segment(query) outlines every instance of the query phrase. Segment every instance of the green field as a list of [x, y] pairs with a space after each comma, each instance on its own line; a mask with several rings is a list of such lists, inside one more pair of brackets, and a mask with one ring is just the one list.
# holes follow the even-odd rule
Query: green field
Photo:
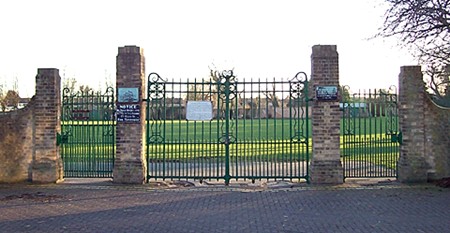
[[[288, 119], [241, 119], [230, 121], [230, 130], [231, 134], [240, 140], [249, 141], [272, 140], [289, 140], [293, 135], [296, 130], [306, 137], [311, 137], [312, 133], [312, 127], [311, 120], [307, 122], [303, 119], [293, 119], [292, 121]], [[153, 131], [155, 132], [164, 133], [166, 141], [190, 141], [215, 139], [225, 131], [225, 125], [224, 121], [205, 121], [201, 122], [189, 121], [168, 120], [166, 121], [148, 121], [150, 133]], [[373, 117], [371, 118], [358, 118], [341, 120], [341, 134], [350, 133], [353, 135], [368, 135], [383, 134], [392, 129], [397, 130], [397, 123], [383, 117]]]
[[[291, 120], [287, 119], [240, 119], [238, 120], [231, 120], [229, 130], [231, 138], [230, 151], [230, 159], [237, 161], [270, 161], [274, 162], [291, 161], [301, 161], [308, 160], [312, 153], [311, 126], [311, 121], [307, 122], [302, 119]], [[224, 160], [225, 148], [223, 142], [226, 131], [225, 122], [216, 120], [201, 122], [169, 120], [165, 121], [148, 121], [148, 137], [153, 141], [148, 147], [149, 161], [187, 161], [191, 160], [218, 161]], [[351, 121], [341, 121], [341, 153], [343, 160], [367, 161], [395, 169], [398, 152], [398, 143], [391, 143], [391, 135], [385, 133], [397, 122], [392, 122], [380, 117], [375, 118], [356, 118]], [[62, 133], [67, 133], [67, 140], [61, 146], [63, 158], [66, 162], [73, 161], [109, 161], [113, 159], [115, 147], [114, 142], [115, 127], [111, 127], [112, 122], [90, 121], [89, 123], [83, 122], [62, 122]], [[291, 139], [297, 137], [301, 143], [291, 143]], [[160, 143], [164, 137], [164, 144]], [[154, 140], [157, 135], [160, 139]]]
[[111, 177], [115, 153], [115, 126], [112, 126], [113, 122], [99, 121], [67, 121], [61, 123], [60, 150], [64, 165], [64, 173], [66, 177]]
[[[307, 124], [305, 119], [241, 119], [237, 120], [230, 120], [230, 132], [238, 138], [242, 140], [252, 140], [283, 139], [288, 138], [292, 135], [291, 128], [301, 131], [303, 135], [310, 137], [312, 133], [311, 122], [311, 118]], [[186, 141], [195, 140], [199, 138], [214, 138], [221, 134], [225, 129], [225, 122], [221, 120], [203, 121], [169, 120], [164, 121], [148, 121], [151, 130], [154, 127], [159, 127], [161, 132], [165, 132], [166, 140]], [[341, 135], [348, 132], [354, 135], [363, 135], [382, 134], [391, 129], [397, 129], [397, 119], [393, 122], [387, 118], [381, 117], [373, 117], [369, 118], [357, 118], [341, 120]], [[91, 136], [95, 139], [102, 136], [105, 130], [115, 123], [110, 121], [62, 121], [62, 131], [68, 130], [72, 125], [73, 129], [73, 133], [80, 137]]]

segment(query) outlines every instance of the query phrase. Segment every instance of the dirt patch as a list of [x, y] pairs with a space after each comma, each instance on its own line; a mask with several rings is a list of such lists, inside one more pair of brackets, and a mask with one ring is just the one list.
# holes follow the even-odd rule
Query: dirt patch
[[435, 181], [434, 182], [436, 185], [437, 186], [444, 188], [450, 188], [450, 177], [448, 177]]
[[53, 195], [45, 194], [41, 192], [37, 192], [35, 193], [28, 193], [12, 195], [9, 195], [2, 198], [0, 198], [0, 201], [4, 201], [21, 200], [29, 200], [43, 202], [49, 202], [64, 198], [62, 197], [64, 196], [57, 195]]
[[155, 188], [167, 189], [168, 188], [179, 188], [194, 187], [195, 185], [194, 183], [187, 181], [182, 181], [177, 180], [173, 181], [160, 181], [150, 182], [149, 185], [150, 187]]

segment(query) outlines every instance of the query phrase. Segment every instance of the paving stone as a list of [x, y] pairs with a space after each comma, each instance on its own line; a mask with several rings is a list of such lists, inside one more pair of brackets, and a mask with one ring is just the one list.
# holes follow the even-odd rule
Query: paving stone
[[97, 182], [84, 184], [70, 182], [66, 184], [44, 185], [0, 185], [0, 232], [229, 232], [450, 232], [450, 189], [445, 189], [430, 185], [415, 185], [411, 186], [398, 184], [363, 186], [354, 184], [347, 186], [291, 186], [283, 183], [282, 187], [259, 189], [242, 186], [229, 187], [216, 185], [207, 188], [181, 185], [177, 187], [164, 188], [147, 185], [115, 185], [108, 182]]

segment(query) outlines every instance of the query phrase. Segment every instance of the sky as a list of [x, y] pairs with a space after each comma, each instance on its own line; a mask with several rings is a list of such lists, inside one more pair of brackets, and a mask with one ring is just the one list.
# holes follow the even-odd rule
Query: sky
[[369, 40], [382, 24], [385, 7], [382, 0], [272, 0], [166, 0], [162, 1], [145, 0], [109, 1], [97, 0], [65, 0], [9, 0], [0, 2], [0, 83], [12, 89], [14, 79], [18, 81], [19, 94], [23, 97], [31, 97], [34, 93], [35, 76], [38, 68], [58, 68], [63, 79], [75, 78], [78, 85], [88, 85], [96, 89], [104, 89], [105, 83], [115, 83], [116, 59], [118, 48], [127, 45], [135, 45], [143, 48], [146, 61], [146, 75], [153, 71], [168, 79], [207, 78], [210, 69], [234, 69], [237, 78], [290, 78], [300, 71], [310, 74], [311, 69], [310, 58], [313, 45], [337, 45], [339, 56], [340, 82], [353, 90], [375, 88], [387, 88], [392, 85], [397, 85], [400, 66], [417, 64], [410, 54], [399, 46], [395, 38]]

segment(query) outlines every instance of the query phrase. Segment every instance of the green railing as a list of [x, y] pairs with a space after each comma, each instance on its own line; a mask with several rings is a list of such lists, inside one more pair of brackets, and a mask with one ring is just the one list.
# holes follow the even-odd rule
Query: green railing
[[399, 155], [399, 145], [401, 142], [401, 134], [399, 131], [397, 94], [395, 87], [391, 87], [388, 91], [376, 90], [354, 93], [350, 93], [347, 88], [343, 93], [349, 93], [349, 95], [344, 97], [340, 107], [342, 111], [341, 134], [341, 153], [345, 178], [380, 177], [397, 177], [397, 162]]
[[[215, 75], [216, 79], [207, 80], [165, 81], [156, 72], [149, 75], [147, 106], [147, 145], [148, 179], [197, 179], [201, 180], [224, 179], [227, 184], [233, 179], [308, 179], [309, 141], [307, 86], [307, 79], [304, 73], [297, 74], [295, 78], [288, 81], [270, 80], [236, 80], [231, 71]], [[187, 109], [188, 103], [196, 103], [208, 109]], [[189, 114], [199, 114], [199, 119], [187, 119]]]
[[65, 177], [112, 177], [112, 170], [114, 165], [115, 147], [115, 125], [114, 90], [109, 87], [105, 93], [95, 93], [91, 91], [72, 93], [67, 88], [63, 90], [62, 102], [61, 131], [57, 141], [60, 145], [61, 156], [63, 161]]

